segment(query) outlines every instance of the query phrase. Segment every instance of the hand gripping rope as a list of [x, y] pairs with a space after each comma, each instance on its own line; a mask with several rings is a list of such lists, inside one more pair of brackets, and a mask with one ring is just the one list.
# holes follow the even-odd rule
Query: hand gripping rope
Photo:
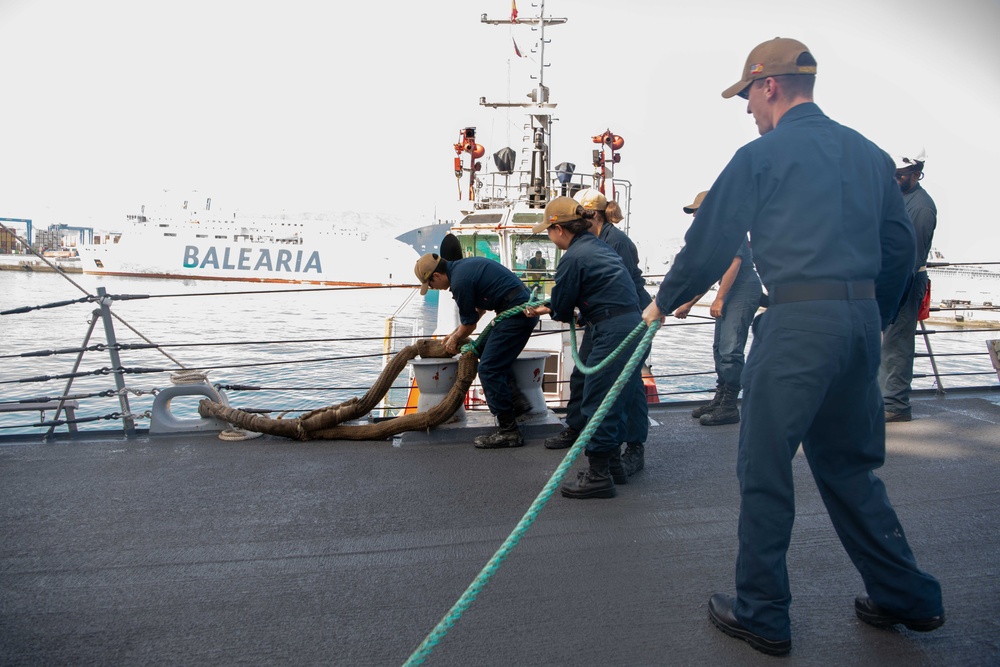
[[[555, 491], [581, 451], [585, 448], [635, 370], [643, 360], [660, 323], [655, 322], [648, 326], [642, 321], [615, 352], [615, 355], [637, 336], [642, 335], [642, 339], [592, 418], [584, 428], [546, 484], [514, 529], [458, 600], [405, 662], [404, 667], [422, 664], [487, 584], [502, 563], [518, 543]], [[496, 321], [512, 312], [519, 312], [531, 304], [524, 304], [505, 312], [493, 321]], [[589, 371], [595, 372], [604, 366], [599, 364]], [[476, 341], [484, 338], [489, 328]]]

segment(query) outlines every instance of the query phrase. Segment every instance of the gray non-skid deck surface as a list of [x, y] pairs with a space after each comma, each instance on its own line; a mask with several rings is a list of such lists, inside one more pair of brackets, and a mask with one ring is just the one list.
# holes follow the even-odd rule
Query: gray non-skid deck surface
[[[233, 443], [200, 436], [0, 446], [0, 665], [399, 665], [458, 598], [517, 522], [565, 453], [545, 450], [537, 440], [520, 450], [480, 451], [462, 444], [395, 447], [388, 443], [299, 443], [272, 438]], [[732, 590], [738, 499], [735, 464], [737, 426], [702, 428], [682, 410], [655, 412], [662, 425], [652, 430], [645, 469], [612, 500], [572, 501], [556, 495], [499, 572], [427, 661], [428, 665], [649, 665], [764, 664], [772, 660], [714, 629], [705, 616], [709, 594]], [[979, 397], [921, 400], [913, 423], [889, 425], [889, 461], [881, 471], [920, 564], [943, 582], [948, 621], [938, 632], [880, 631], [857, 622], [851, 605], [862, 584], [834, 534], [801, 454], [795, 461], [798, 515], [788, 559], [793, 591], [793, 650], [785, 664], [983, 665], [1000, 663], [1000, 408]]]

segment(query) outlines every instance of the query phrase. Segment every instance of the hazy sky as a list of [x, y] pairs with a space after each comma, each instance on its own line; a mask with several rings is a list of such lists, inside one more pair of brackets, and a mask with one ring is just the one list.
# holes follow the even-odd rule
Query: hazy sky
[[[456, 216], [458, 188], [451, 168], [460, 128], [475, 124], [488, 155], [521, 139], [522, 115], [481, 108], [479, 98], [520, 100], [533, 86], [535, 35], [528, 27], [482, 26], [480, 14], [500, 19], [510, 14], [510, 0], [440, 0], [348, 3], [290, 0], [0, 0], [0, 217], [29, 217], [44, 225], [53, 222], [111, 227], [118, 216], [163, 188], [196, 189], [230, 208], [376, 212], [399, 216], [414, 226]], [[816, 102], [833, 118], [860, 131], [890, 153], [928, 152], [925, 185], [940, 209], [936, 245], [954, 260], [997, 260], [992, 168], [1000, 165], [1000, 2], [996, 0], [909, 1], [891, 0], [792, 1], [548, 0], [545, 11], [570, 21], [548, 31], [546, 82], [558, 107], [552, 158], [589, 169], [592, 136], [609, 128], [626, 139], [618, 175], [633, 181], [634, 235], [650, 254], [665, 240], [681, 238], [689, 220], [679, 209], [711, 182], [739, 146], [757, 137], [742, 100], [721, 98], [721, 91], [738, 79], [750, 48], [777, 35], [797, 38], [808, 45], [819, 62]], [[527, 0], [517, 4], [522, 18], [537, 11]], [[511, 37], [529, 58], [515, 57]]]

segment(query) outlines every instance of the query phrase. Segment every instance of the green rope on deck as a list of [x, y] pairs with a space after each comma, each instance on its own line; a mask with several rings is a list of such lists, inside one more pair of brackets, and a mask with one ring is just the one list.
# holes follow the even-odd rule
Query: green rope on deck
[[636, 328], [637, 335], [645, 331], [641, 341], [600, 405], [537, 497], [514, 529], [458, 600], [405, 662], [403, 667], [420, 666], [473, 602], [520, 540], [548, 501], [579, 454], [586, 446], [636, 369], [643, 359], [660, 324], [656, 321], [648, 327], [642, 321]]
[[579, 352], [577, 343], [576, 326], [570, 325], [570, 332], [572, 356], [577, 369], [578, 369], [585, 375], [590, 375], [601, 371], [614, 361], [645, 329], [645, 326], [637, 327], [623, 340], [619, 346], [596, 365], [592, 367], [586, 366], [579, 356]]
[[545, 299], [536, 301], [532, 300], [522, 303], [498, 314], [483, 330], [475, 340], [465, 344], [460, 350], [461, 353], [469, 352], [473, 352], [476, 357], [480, 357], [488, 336], [495, 324], [521, 313], [528, 308], [543, 305], [549, 305], [549, 300]]

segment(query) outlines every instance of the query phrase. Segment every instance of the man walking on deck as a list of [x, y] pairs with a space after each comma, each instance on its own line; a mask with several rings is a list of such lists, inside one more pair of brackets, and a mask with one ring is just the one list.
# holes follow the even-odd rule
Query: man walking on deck
[[854, 600], [856, 617], [881, 629], [901, 624], [918, 631], [933, 631], [945, 622], [939, 581], [919, 569], [882, 481], [874, 474], [886, 457], [883, 404], [877, 378], [881, 333], [895, 315], [915, 262], [915, 235], [893, 177], [893, 160], [864, 136], [829, 119], [812, 100], [817, 62], [804, 44], [792, 39], [776, 38], [754, 47], [745, 63], [741, 80], [723, 92], [723, 98], [742, 96], [762, 136], [738, 150], [709, 191], [685, 237], [685, 244], [643, 317], [650, 324], [708, 288], [732, 261], [733, 251], [749, 231], [758, 272], [771, 302], [754, 326], [755, 341], [743, 373], [744, 397], [737, 465], [741, 497], [735, 596], [718, 592], [709, 599], [709, 618], [721, 631], [765, 653], [779, 655], [791, 651], [790, 591], [786, 557], [795, 515], [792, 460], [801, 445], [838, 537], [861, 575], [867, 592]]
[[910, 400], [917, 323], [920, 307], [929, 286], [926, 264], [936, 226], [936, 206], [929, 194], [920, 186], [926, 157], [922, 154], [917, 158], [902, 157], [897, 159], [895, 177], [902, 193], [906, 209], [914, 228], [917, 246], [916, 265], [911, 287], [894, 321], [885, 332], [882, 343], [882, 359], [879, 371], [879, 381], [885, 405], [885, 422], [908, 421], [912, 419]]

